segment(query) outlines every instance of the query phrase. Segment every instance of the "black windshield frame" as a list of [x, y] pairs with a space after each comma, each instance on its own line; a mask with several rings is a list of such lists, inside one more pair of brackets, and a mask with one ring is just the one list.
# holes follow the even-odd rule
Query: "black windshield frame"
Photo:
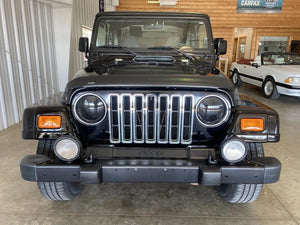
[[[196, 54], [197, 54], [198, 51], [199, 53], [206, 52], [210, 54], [213, 54], [213, 39], [210, 22], [208, 16], [200, 14], [193, 14], [189, 15], [189, 14], [172, 13], [168, 14], [162, 13], [159, 15], [156, 13], [154, 18], [154, 13], [145, 13], [145, 15], [137, 13], [132, 13], [132, 15], [129, 14], [122, 16], [122, 13], [112, 16], [108, 14], [100, 15], [97, 16], [94, 26], [92, 39], [90, 47], [90, 52], [95, 52], [104, 51], [106, 50], [96, 46], [97, 37], [98, 33], [99, 25], [103, 20], [114, 19], [126, 20], [127, 19], [164, 19], [185, 20], [183, 19], [190, 20], [198, 20], [204, 23], [206, 28], [207, 44], [207, 48], [195, 48], [192, 52]], [[137, 48], [135, 48], [134, 51], [149, 51], [149, 49]], [[180, 15], [181, 16], [176, 16], [176, 15]], [[151, 50], [154, 51], [156, 50]]]

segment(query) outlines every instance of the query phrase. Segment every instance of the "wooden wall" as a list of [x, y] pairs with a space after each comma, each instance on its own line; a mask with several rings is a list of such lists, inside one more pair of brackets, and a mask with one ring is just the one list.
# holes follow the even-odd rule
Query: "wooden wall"
[[300, 0], [283, 0], [283, 8], [281, 14], [246, 14], [236, 13], [237, 0], [178, 0], [177, 6], [171, 7], [162, 7], [158, 4], [149, 4], [147, 0], [119, 0], [119, 7], [116, 8], [117, 11], [163, 11], [186, 12], [191, 12], [204, 13], [210, 15], [214, 37], [224, 37], [228, 42], [228, 49], [227, 56], [229, 57], [229, 61], [231, 62], [232, 50], [234, 39], [234, 28], [245, 28], [247, 27], [254, 28], [254, 33], [252, 41], [252, 48], [251, 55], [252, 59], [256, 55], [258, 44], [259, 36], [288, 36], [292, 40], [300, 40]]

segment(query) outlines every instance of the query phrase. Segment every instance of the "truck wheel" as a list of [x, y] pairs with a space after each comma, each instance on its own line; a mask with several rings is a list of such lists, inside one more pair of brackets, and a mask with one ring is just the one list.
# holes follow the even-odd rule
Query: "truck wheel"
[[39, 140], [36, 152], [36, 154], [40, 154], [45, 155], [51, 158], [52, 159], [56, 158], [55, 157], [54, 151], [53, 150], [54, 140], [48, 139], [43, 139]]
[[234, 70], [232, 75], [232, 79], [233, 83], [236, 87], [240, 87], [242, 84], [242, 83], [241, 79], [237, 70]]
[[[52, 200], [70, 200], [77, 196], [82, 190], [83, 186], [79, 183], [63, 182], [37, 182], [38, 187], [42, 195], [46, 198]], [[55, 155], [53, 150], [54, 140], [39, 140], [39, 141], [36, 153], [45, 155], [51, 158], [51, 159], [55, 159]]]
[[264, 96], [271, 99], [278, 99], [280, 96], [280, 94], [278, 93], [276, 85], [273, 78], [269, 77], [268, 78], [267, 77], [263, 83], [262, 88], [262, 89]]
[[[226, 202], [233, 203], [249, 203], [255, 201], [259, 196], [263, 187], [263, 184], [223, 184], [216, 188], [219, 194]], [[250, 160], [258, 157], [262, 157], [264, 156], [264, 152], [263, 147], [261, 143], [250, 143], [250, 150], [246, 158]]]
[[38, 186], [41, 193], [45, 198], [52, 200], [70, 200], [77, 196], [81, 191], [83, 186], [79, 184], [81, 183], [60, 182], [38, 182]]

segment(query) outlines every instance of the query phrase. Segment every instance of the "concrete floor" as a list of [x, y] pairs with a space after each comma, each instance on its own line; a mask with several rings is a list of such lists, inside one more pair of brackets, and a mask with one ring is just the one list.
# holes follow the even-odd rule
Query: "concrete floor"
[[243, 85], [239, 92], [245, 93], [279, 111], [281, 122], [281, 141], [276, 144], [265, 144], [266, 155], [277, 157], [283, 164], [282, 174], [279, 182], [265, 186], [259, 199], [253, 203], [240, 205], [225, 203], [219, 197], [213, 187], [194, 186], [182, 184], [112, 184], [114, 183], [87, 186], [77, 198], [68, 202], [55, 202], [44, 199], [40, 194], [36, 184], [23, 181], [19, 172], [19, 162], [24, 155], [35, 153], [36, 141], [21, 140], [21, 124], [16, 125], [0, 133], [1, 158], [0, 167], [1, 174], [0, 179], [0, 224], [106, 224], [161, 224], [165, 225], [186, 224], [241, 224], [245, 225], [252, 224], [285, 225], [300, 224], [300, 180], [299, 175], [300, 169], [300, 153], [299, 149], [300, 143], [300, 99], [282, 96], [276, 101], [263, 98], [258, 88], [250, 85]]

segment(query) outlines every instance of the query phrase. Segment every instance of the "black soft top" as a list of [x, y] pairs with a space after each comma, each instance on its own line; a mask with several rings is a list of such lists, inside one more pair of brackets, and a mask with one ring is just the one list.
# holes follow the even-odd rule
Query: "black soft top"
[[191, 13], [173, 12], [131, 12], [126, 11], [122, 12], [108, 12], [98, 13], [96, 16], [96, 18], [103, 17], [136, 17], [160, 17], [183, 17], [187, 18], [192, 17], [204, 18], [209, 19], [209, 17], [207, 14]]

